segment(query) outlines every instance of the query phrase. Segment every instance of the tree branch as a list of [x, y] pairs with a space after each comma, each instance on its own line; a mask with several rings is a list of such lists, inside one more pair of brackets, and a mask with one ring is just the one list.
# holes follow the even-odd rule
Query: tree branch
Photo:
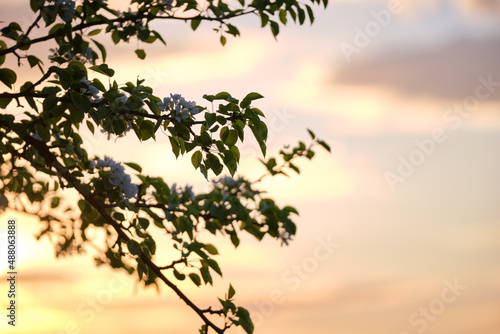
[[[94, 207], [105, 220], [110, 225], [114, 228], [118, 235], [126, 244], [130, 239], [117, 222], [110, 215], [103, 204], [94, 198], [92, 194], [88, 192], [78, 179], [71, 174], [57, 159], [56, 155], [48, 149], [45, 143], [26, 134], [22, 138], [25, 142], [35, 148], [45, 160], [47, 164], [51, 166], [75, 189]], [[164, 275], [159, 267], [155, 264], [141, 251], [140, 258], [150, 269], [159, 278], [170, 288], [176, 293], [178, 297], [182, 300], [192, 309], [193, 309], [204, 322], [217, 333], [221, 334], [225, 331], [214, 324], [211, 320], [207, 318], [203, 311], [199, 308], [174, 284]]]
[[[191, 20], [214, 21], [222, 23], [226, 20], [237, 17], [250, 14], [255, 12], [258, 10], [254, 9], [252, 10], [239, 12], [219, 17], [202, 16], [201, 14], [193, 17], [186, 17], [151, 15], [145, 15], [141, 14], [131, 18], [127, 17], [120, 17], [113, 19], [102, 20], [79, 24], [73, 27], [73, 31], [79, 31], [91, 27], [104, 24], [117, 23], [121, 23], [129, 21], [134, 21], [145, 18], [150, 19], [162, 19], [181, 20], [186, 21]], [[58, 29], [57, 31], [42, 37], [31, 40], [31, 45], [49, 40], [64, 34], [64, 29]], [[2, 56], [13, 52], [23, 46], [24, 38], [11, 47], [0, 51], [0, 56]], [[41, 11], [39, 16], [41, 17]], [[35, 23], [39, 20], [38, 18]]]
[[184, 264], [186, 263], [186, 259], [180, 259], [178, 260], [173, 260], [171, 264], [166, 266], [158, 267], [158, 269], [163, 270], [170, 269], [174, 269], [174, 266], [177, 264], [184, 263]]

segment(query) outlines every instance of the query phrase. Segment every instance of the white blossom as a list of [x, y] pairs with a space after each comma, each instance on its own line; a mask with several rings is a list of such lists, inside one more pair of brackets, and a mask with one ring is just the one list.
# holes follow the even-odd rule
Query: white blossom
[[64, 54], [60, 54], [59, 49], [57, 48], [50, 48], [49, 51], [53, 54], [51, 54], [47, 57], [53, 62], [54, 57], [60, 57], [58, 56], [65, 58], [68, 62], [74, 60], [79, 61], [84, 64], [88, 62], [94, 63], [92, 57], [93, 51], [91, 48], [87, 47], [84, 52], [84, 54], [80, 54], [80, 53], [75, 54], [70, 50], [66, 51]]
[[289, 243], [292, 239], [290, 233], [283, 228], [280, 228], [279, 233], [279, 238], [281, 242], [281, 245], [288, 245]]
[[86, 84], [87, 88], [80, 89], [82, 90], [80, 91], [84, 94], [88, 92], [89, 93], [92, 95], [92, 100], [93, 98], [94, 102], [98, 102], [102, 100], [102, 98], [100, 95], [100, 91], [93, 85], [91, 81], [90, 81], [84, 76], [81, 80], [82, 83]]
[[180, 198], [181, 197], [185, 195], [189, 196], [190, 199], [193, 200], [195, 199], [195, 195], [192, 189], [192, 186], [188, 186], [187, 184], [184, 188], [179, 186], [175, 183], [174, 182], [170, 188], [170, 192], [173, 193], [177, 194]]
[[223, 176], [218, 179], [212, 180], [214, 187], [220, 191], [223, 196], [224, 201], [231, 195], [235, 195], [238, 193], [247, 198], [253, 198], [257, 193], [251, 189], [251, 184], [242, 177], [234, 178], [227, 176]]
[[91, 60], [93, 57], [93, 50], [91, 48], [87, 47], [85, 50], [85, 55], [84, 53], [85, 58], [88, 58], [86, 59]]
[[159, 3], [160, 4], [162, 5], [166, 5], [165, 10], [167, 11], [171, 11], [173, 8], [173, 0], [160, 0]]
[[124, 93], [123, 95], [122, 95], [114, 100], [115, 104], [118, 104], [118, 106], [121, 102], [121, 104], [125, 104], [127, 102], [128, 98]]
[[60, 17], [66, 22], [71, 22], [71, 21], [75, 14], [75, 9], [76, 5], [75, 0], [56, 0], [54, 5], [62, 7], [63, 13], [64, 14]]
[[109, 182], [120, 189], [122, 193], [125, 200], [128, 200], [132, 198], [136, 198], [138, 190], [137, 185], [131, 182], [131, 178], [127, 173], [126, 175], [124, 167], [122, 164], [115, 161], [111, 158], [107, 156], [105, 156], [104, 160], [99, 159], [91, 161], [91, 165], [92, 169], [96, 168], [100, 169], [109, 168], [110, 176]]
[[237, 179], [235, 179], [229, 176], [224, 176], [222, 177], [221, 177], [217, 180], [213, 180], [212, 182], [217, 184], [218, 183], [224, 186], [233, 187], [234, 187], [239, 184], [239, 180], [240, 181], [244, 178], [240, 177]]
[[171, 113], [179, 123], [182, 119], [187, 119], [194, 115], [198, 114], [201, 111], [196, 106], [196, 102], [192, 101], [188, 101], [183, 97], [179, 94], [170, 94], [170, 97], [165, 97], [162, 102], [158, 102], [157, 104], [160, 110], [160, 111], [167, 112]]

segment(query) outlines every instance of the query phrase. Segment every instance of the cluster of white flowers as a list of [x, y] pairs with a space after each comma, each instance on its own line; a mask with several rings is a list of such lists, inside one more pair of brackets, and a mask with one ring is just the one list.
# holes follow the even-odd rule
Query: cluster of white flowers
[[127, 174], [122, 164], [115, 161], [111, 158], [107, 156], [105, 156], [104, 160], [99, 159], [91, 161], [91, 165], [92, 169], [97, 168], [101, 169], [108, 168], [110, 172], [111, 176], [109, 182], [114, 186], [119, 187], [122, 193], [125, 200], [128, 200], [132, 198], [136, 198], [138, 190], [137, 186], [131, 181], [131, 177]]
[[75, 0], [56, 0], [54, 5], [61, 7], [63, 14], [61, 17], [66, 23], [71, 22], [71, 21], [75, 14], [75, 10], [76, 4]]
[[223, 195], [223, 200], [226, 200], [230, 194], [234, 195], [238, 193], [248, 198], [253, 198], [256, 194], [252, 189], [251, 191], [250, 183], [243, 178], [244, 177], [239, 177], [236, 179], [229, 176], [223, 176], [216, 180], [212, 180], [214, 187], [219, 189]]
[[159, 4], [162, 5], [166, 5], [165, 10], [167, 11], [171, 11], [173, 8], [173, 0], [159, 0]]
[[181, 197], [185, 194], [188, 194], [192, 201], [193, 200], [195, 199], [195, 195], [192, 189], [192, 186], [190, 186], [186, 185], [184, 188], [179, 186], [175, 183], [174, 182], [170, 188], [170, 192], [172, 193], [176, 193], [179, 197]]
[[90, 93], [94, 102], [98, 102], [102, 100], [102, 96], [100, 96], [100, 91], [93, 85], [91, 81], [86, 78], [88, 77], [83, 77], [81, 80], [82, 83], [86, 84], [87, 88], [85, 88], [81, 89], [81, 93], [86, 94], [86, 93]]
[[244, 178], [240, 177], [237, 179], [235, 179], [231, 177], [226, 175], [227, 176], [220, 177], [219, 179], [211, 181], [214, 183], [223, 185], [231, 188], [237, 186], [243, 179]]
[[92, 48], [87, 47], [89, 48], [86, 48], [83, 54], [78, 53], [76, 54], [72, 54], [74, 53], [69, 50], [65, 52], [65, 53], [61, 55], [58, 48], [50, 48], [49, 50], [52, 54], [47, 57], [52, 61], [55, 57], [56, 57], [60, 56], [64, 58], [68, 61], [76, 60], [81, 62], [84, 64], [88, 62], [93, 62], [92, 58], [93, 52]]
[[198, 114], [201, 111], [196, 106], [196, 102], [192, 101], [188, 101], [183, 97], [179, 94], [170, 94], [170, 97], [165, 97], [162, 102], [158, 102], [157, 104], [160, 110], [161, 111], [168, 112], [172, 113], [177, 121], [189, 118], [194, 115]]
[[[136, 11], [131, 10], [131, 8], [128, 8], [127, 11], [128, 14], [136, 16], [138, 12]], [[116, 16], [120, 17], [124, 15], [122, 14], [126, 13], [119, 10], [117, 10], [117, 14], [119, 14]], [[122, 25], [122, 22], [118, 22], [121, 23]]]
[[114, 100], [113, 105], [116, 106], [121, 106], [125, 104], [129, 98], [124, 94]]
[[285, 230], [284, 228], [280, 228], [279, 231], [279, 238], [281, 242], [281, 245], [288, 245], [289, 243], [292, 239], [290, 233]]

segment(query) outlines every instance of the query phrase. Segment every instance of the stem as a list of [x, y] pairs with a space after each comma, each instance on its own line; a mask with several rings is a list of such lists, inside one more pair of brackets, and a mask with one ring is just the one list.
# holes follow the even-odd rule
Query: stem
[[[127, 243], [130, 239], [120, 226], [111, 216], [107, 211], [105, 206], [93, 197], [78, 180], [58, 161], [56, 155], [50, 151], [46, 144], [28, 135], [25, 135], [21, 137], [25, 142], [35, 148], [45, 160], [47, 165], [54, 167], [57, 172], [93, 206], [106, 221], [110, 225], [114, 228], [121, 240]], [[204, 311], [199, 308], [174, 284], [164, 275], [159, 267], [148, 258], [142, 251], [139, 256], [146, 265], [170, 288], [176, 293], [178, 297], [182, 300], [192, 309], [193, 309], [204, 322], [217, 333], [222, 334], [225, 330], [217, 326], [205, 316]]]
[[[80, 31], [90, 27], [104, 24], [117, 23], [121, 23], [129, 21], [135, 21], [142, 18], [155, 19], [162, 19], [181, 20], [185, 21], [192, 20], [215, 21], [223, 23], [225, 20], [245, 15], [256, 12], [256, 9], [227, 15], [220, 17], [212, 17], [199, 15], [192, 17], [161, 16], [157, 15], [146, 15], [142, 14], [131, 18], [120, 17], [113, 19], [109, 19], [79, 24], [73, 27], [73, 31]], [[58, 29], [57, 31], [42, 37], [31, 40], [31, 45], [52, 39], [60, 36], [64, 34], [64, 29]], [[0, 56], [2, 56], [13, 52], [23, 46], [24, 39], [23, 37], [20, 41], [11, 47], [0, 51]], [[33, 26], [38, 22], [39, 18], [37, 19], [32, 26]], [[30, 28], [27, 32], [31, 32]], [[41, 18], [41, 12], [39, 16]]]

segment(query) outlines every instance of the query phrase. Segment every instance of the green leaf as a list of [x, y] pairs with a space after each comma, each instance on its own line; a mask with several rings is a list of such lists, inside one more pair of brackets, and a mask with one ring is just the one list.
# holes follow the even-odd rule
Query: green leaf
[[245, 100], [254, 100], [264, 98], [262, 97], [265, 97], [260, 94], [255, 92], [250, 92], [252, 93], [247, 94], [244, 99]]
[[214, 102], [212, 101], [216, 98], [215, 97], [214, 95], [210, 95], [204, 94], [203, 97], [205, 99], [209, 101], [210, 102]]
[[134, 255], [139, 255], [142, 253], [141, 248], [138, 242], [132, 239], [129, 239], [127, 243], [127, 246], [130, 253]]
[[235, 158], [237, 163], [239, 163], [240, 159], [240, 152], [237, 146], [234, 146], [230, 148], [230, 150], [233, 154]]
[[289, 168], [290, 168], [296, 172], [298, 174], [300, 174], [300, 170], [297, 166], [292, 163], [289, 163]]
[[51, 110], [56, 107], [58, 100], [58, 98], [54, 95], [49, 95], [44, 99], [42, 104], [43, 108], [43, 110], [47, 112]]
[[218, 264], [215, 260], [211, 259], [207, 259], [206, 261], [210, 267], [211, 268], [218, 274], [222, 277], [222, 272]]
[[136, 49], [135, 52], [139, 59], [145, 59], [146, 55], [145, 51], [142, 49]]
[[51, 208], [53, 209], [59, 206], [60, 202], [60, 197], [53, 197], [51, 203]]
[[197, 29], [201, 22], [201, 20], [196, 19], [192, 19], [191, 22], [191, 27], [194, 32]]
[[210, 165], [210, 167], [215, 174], [215, 175], [219, 175], [222, 171], [223, 170], [223, 166], [220, 162], [218, 158], [215, 158]]
[[203, 267], [199, 269], [202, 276], [205, 283], [205, 284], [209, 284], [213, 285], [213, 282], [212, 277], [209, 271], [208, 267]]
[[149, 226], [150, 224], [149, 220], [143, 217], [139, 217], [138, 219], [139, 223], [142, 228], [142, 229], [146, 230]]
[[144, 141], [154, 137], [154, 123], [153, 123], [150, 121], [143, 121], [139, 126], [139, 128], [141, 132], [141, 139]]
[[140, 174], [142, 171], [142, 167], [139, 165], [135, 163], [131, 162], [125, 162], [124, 164], [139, 172]]
[[214, 100], [226, 100], [226, 101], [230, 99], [232, 95], [227, 92], [219, 92], [221, 93], [217, 93], [214, 97]]
[[179, 272], [175, 269], [173, 271], [174, 275], [176, 278], [176, 279], [181, 281], [185, 279], [186, 277], [186, 275]]
[[252, 131], [252, 132], [257, 140], [262, 152], [265, 157], [266, 153], [266, 149], [267, 149], [265, 142], [267, 139], [267, 131], [268, 133], [267, 127], [264, 122], [257, 122], [259, 123], [250, 122], [249, 125]]
[[12, 100], [12, 98], [0, 98], [0, 107], [1, 109], [5, 109], [10, 103]]
[[101, 81], [96, 78], [95, 77], [92, 81], [92, 84], [98, 89], [103, 92], [107, 91], [106, 90], [106, 89], [102, 83], [101, 82]]
[[225, 46], [226, 42], [227, 41], [225, 36], [221, 35], [220, 37], [220, 41], [221, 45]]
[[199, 276], [200, 275], [198, 275], [194, 273], [190, 273], [189, 276], [189, 277], [193, 282], [195, 285], [200, 286], [201, 284], [201, 280]]
[[306, 156], [308, 159], [312, 159], [313, 158], [315, 153], [313, 152], [315, 151], [309, 150], [308, 150], [306, 154]]
[[45, 126], [41, 124], [37, 124], [35, 128], [37, 133], [44, 142], [46, 142], [50, 141], [50, 134], [49, 129]]
[[216, 122], [217, 116], [215, 113], [211, 113], [207, 112], [206, 114], [205, 112], [206, 128], [208, 129]]
[[[140, 39], [138, 40], [144, 41], [148, 40], [148, 39], [150, 36], [150, 31], [147, 29], [143, 29], [138, 31], [137, 36]], [[153, 37], [154, 39], [154, 36]]]
[[229, 150], [228, 150], [224, 152], [224, 156], [223, 160], [231, 175], [232, 176], [234, 176], [235, 173], [237, 168], [237, 163], [236, 158], [233, 152]]
[[266, 14], [262, 12], [261, 14], [260, 12], [261, 22], [261, 27], [265, 27], [268, 24], [269, 20], [269, 16]]
[[192, 156], [191, 159], [192, 165], [193, 165], [195, 169], [197, 169], [202, 160], [203, 157], [201, 151], [195, 151]]
[[221, 128], [219, 135], [220, 135], [220, 139], [224, 142], [226, 139], [228, 135], [229, 127], [227, 126], [225, 126]]
[[126, 220], [126, 219], [123, 213], [119, 212], [114, 212], [112, 216], [115, 220], [121, 221], [121, 222]]
[[144, 242], [146, 244], [147, 248], [153, 256], [156, 252], [156, 243], [153, 238], [149, 237], [145, 239]]
[[37, 65], [40, 61], [40, 59], [34, 56], [28, 55], [27, 58], [31, 68], [32, 68]]
[[86, 35], [90, 36], [93, 36], [99, 34], [101, 31], [101, 29], [95, 29], [93, 30]]
[[30, 6], [33, 12], [37, 12], [40, 7], [40, 4], [38, 0], [30, 0]]
[[95, 131], [95, 129], [93, 123], [91, 121], [87, 120], [86, 123], [86, 124], [88, 128], [92, 133], [93, 135]]
[[274, 37], [276, 38], [276, 37], [279, 33], [279, 27], [278, 23], [274, 21], [270, 21], [270, 23], [271, 31]]
[[225, 144], [229, 147], [230, 147], [234, 146], [238, 139], [238, 132], [235, 130], [234, 130], [231, 129], [226, 132], [227, 134], [226, 138], [223, 140]]
[[307, 130], [309, 134], [313, 140], [316, 138], [315, 134], [309, 129], [307, 129]]
[[59, 24], [55, 24], [49, 31], [49, 34], [53, 34], [57, 32], [59, 30], [64, 29], [65, 25], [61, 23], [57, 23]]
[[177, 159], [178, 158], [180, 151], [180, 147], [178, 142], [177, 139], [169, 136], [170, 137], [168, 137], [172, 147], [172, 150]]
[[1, 69], [0, 70], [0, 81], [10, 88], [12, 88], [12, 84], [13, 84], [16, 82], [17, 78], [17, 76], [15, 72], [9, 69], [5, 68]]
[[238, 307], [236, 313], [239, 319], [238, 320], [239, 323], [248, 334], [252, 334], [254, 330], [254, 326], [251, 320], [249, 312], [244, 308], [242, 307]]
[[268, 170], [268, 171], [273, 172], [274, 167], [278, 166], [277, 165], [277, 162], [275, 158], [270, 158], [272, 159], [269, 159], [267, 163], [265, 163], [261, 160]]
[[[0, 40], [0, 50], [2, 50], [7, 49], [7, 45], [4, 41]], [[0, 65], [2, 65], [4, 63], [5, 59], [5, 55], [1, 56], [0, 57]]]
[[113, 69], [109, 68], [107, 64], [103, 64], [99, 65], [95, 65], [90, 67], [90, 69], [94, 71], [105, 75], [110, 77], [114, 76], [115, 72]]
[[54, 66], [51, 66], [50, 69], [58, 75], [59, 75], [59, 80], [61, 84], [61, 85], [64, 89], [68, 89], [72, 83], [72, 77], [68, 69], [65, 69]]
[[206, 249], [208, 253], [212, 255], [216, 255], [219, 254], [217, 249], [214, 245], [210, 244], [206, 244], [204, 248]]
[[286, 206], [283, 208], [283, 212], [284, 211], [288, 213], [293, 213], [297, 215], [299, 215], [299, 213], [296, 208], [295, 208], [291, 206]]
[[119, 32], [116, 30], [115, 29], [112, 33], [111, 37], [113, 42], [115, 43], [113, 44], [117, 44], [119, 43], [121, 39], [119, 35]]
[[24, 35], [22, 35], [24, 39], [19, 47], [19, 49], [25, 51], [29, 49], [31, 45], [31, 40], [27, 37]]
[[230, 284], [228, 292], [228, 298], [226, 299], [230, 299], [235, 295], [235, 291], [231, 284]]
[[286, 10], [282, 9], [281, 9], [279, 13], [279, 18], [281, 22], [285, 25], [286, 25], [287, 21], [287, 17], [286, 19], [287, 14]]
[[298, 7], [297, 9], [298, 13], [299, 23], [301, 25], [304, 23], [305, 19], [305, 12], [302, 8]]
[[237, 232], [234, 232], [230, 234], [230, 239], [231, 241], [235, 247], [235, 248], [239, 246], [240, 241], [236, 233]]
[[309, 17], [311, 25], [314, 21], [314, 15], [312, 10], [310, 6], [308, 5], [306, 5], [306, 7]]
[[143, 275], [148, 273], [148, 268], [140, 258], [136, 258], [137, 264], [137, 270], [139, 278], [140, 279], [142, 279]]
[[100, 43], [96, 41], [93, 39], [91, 39], [94, 43], [99, 49], [101, 51], [102, 57], [102, 61], [104, 62], [106, 61], [106, 57], [107, 55], [105, 47]]
[[71, 100], [76, 108], [77, 108], [85, 113], [89, 111], [91, 107], [90, 101], [89, 101], [87, 97], [76, 92], [72, 91], [70, 91], [70, 96]]
[[251, 101], [263, 98], [264, 97], [260, 94], [255, 92], [250, 92], [252, 93], [247, 94], [240, 103], [240, 107], [243, 108], [247, 108], [251, 103]]
[[319, 143], [317, 144], [319, 144], [329, 152], [331, 152], [331, 149], [329, 145], [325, 142], [321, 140], [316, 141]]

